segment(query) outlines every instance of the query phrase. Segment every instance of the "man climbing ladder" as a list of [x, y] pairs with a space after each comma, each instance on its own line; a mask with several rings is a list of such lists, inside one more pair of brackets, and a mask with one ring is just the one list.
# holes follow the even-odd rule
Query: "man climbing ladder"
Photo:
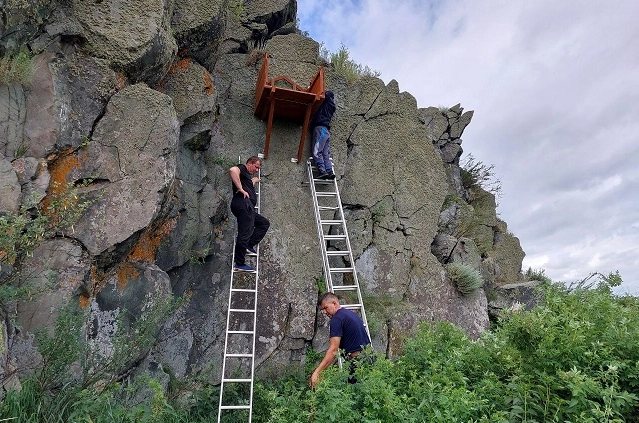
[[245, 263], [246, 251], [255, 255], [255, 247], [264, 237], [270, 225], [270, 221], [254, 210], [257, 203], [257, 196], [254, 185], [260, 181], [260, 177], [252, 177], [261, 167], [262, 159], [256, 156], [250, 156], [245, 165], [240, 164], [229, 169], [229, 173], [232, 181], [233, 195], [231, 203], [231, 211], [236, 216], [238, 229], [235, 247], [235, 255], [234, 271], [256, 271], [253, 267]]

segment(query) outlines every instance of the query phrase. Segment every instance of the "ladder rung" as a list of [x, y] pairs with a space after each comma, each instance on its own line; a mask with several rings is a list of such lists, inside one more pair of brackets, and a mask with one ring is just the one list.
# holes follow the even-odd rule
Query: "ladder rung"
[[316, 197], [328, 197], [335, 196], [338, 194], [335, 192], [316, 192]]
[[333, 286], [333, 290], [336, 291], [343, 291], [356, 290], [359, 288], [355, 285], [343, 285], [339, 286]]
[[341, 306], [344, 308], [353, 310], [354, 309], [361, 309], [362, 307], [362, 305], [360, 304], [349, 304]]
[[329, 180], [323, 179], [313, 178], [314, 183], [317, 184], [325, 185], [328, 184], [333, 184], [334, 182], [334, 180]]
[[234, 267], [233, 272], [236, 273], [241, 273], [256, 274], [257, 272], [256, 270], [248, 271], [236, 269]]
[[252, 407], [249, 405], [224, 405], [220, 406], [220, 409], [226, 410], [235, 409], [249, 409]]
[[226, 332], [229, 334], [248, 334], [253, 335], [254, 333], [254, 331], [248, 331], [234, 330], [230, 330]]
[[253, 309], [229, 309], [229, 312], [238, 312], [251, 313], [255, 313], [255, 310]]
[[250, 378], [245, 378], [239, 379], [241, 378], [229, 379], [225, 379], [227, 378], [221, 380], [224, 382], [230, 382], [243, 383], [247, 383], [252, 382], [252, 379]]
[[350, 251], [348, 250], [334, 250], [336, 251], [330, 250], [332, 251], [327, 251], [326, 254], [328, 256], [345, 256], [350, 254]]
[[321, 220], [320, 223], [324, 225], [335, 225], [342, 224], [345, 222], [341, 220]]
[[252, 358], [253, 356], [253, 354], [243, 353], [230, 353], [232, 354], [228, 354], [224, 355], [227, 357], [240, 358]]
[[329, 271], [331, 272], [338, 273], [342, 273], [351, 272], [355, 269], [352, 267], [343, 267], [339, 268], [335, 267], [337, 268], [329, 268]]
[[324, 239], [327, 240], [343, 240], [347, 237], [344, 235], [324, 235]]
[[339, 209], [339, 207], [333, 206], [318, 206], [318, 209], [321, 211], [334, 211]]
[[254, 289], [236, 288], [232, 288], [231, 291], [234, 292], [246, 292], [253, 293], [257, 291]]

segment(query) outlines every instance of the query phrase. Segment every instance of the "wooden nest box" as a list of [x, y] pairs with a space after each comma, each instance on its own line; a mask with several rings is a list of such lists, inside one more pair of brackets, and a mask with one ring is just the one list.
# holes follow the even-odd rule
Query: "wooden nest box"
[[268, 79], [269, 56], [266, 52], [256, 84], [254, 112], [260, 119], [267, 121], [266, 139], [264, 149], [264, 159], [268, 156], [272, 126], [274, 117], [288, 119], [302, 124], [302, 132], [298, 149], [297, 163], [301, 162], [306, 137], [311, 117], [315, 112], [324, 99], [324, 70], [321, 66], [308, 88], [304, 89], [287, 76], [283, 75]]

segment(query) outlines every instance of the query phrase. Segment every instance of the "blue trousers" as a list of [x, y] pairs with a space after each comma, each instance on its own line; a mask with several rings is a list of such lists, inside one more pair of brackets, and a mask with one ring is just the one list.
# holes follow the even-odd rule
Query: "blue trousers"
[[330, 156], [330, 133], [327, 127], [321, 126], [316, 126], [313, 131], [313, 158], [320, 173], [332, 172], [332, 162]]

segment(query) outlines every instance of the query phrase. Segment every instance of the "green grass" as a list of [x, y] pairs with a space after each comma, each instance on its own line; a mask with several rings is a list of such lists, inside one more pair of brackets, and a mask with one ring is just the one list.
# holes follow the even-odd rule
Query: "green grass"
[[382, 74], [380, 72], [372, 69], [368, 66], [359, 64], [350, 58], [350, 52], [346, 46], [341, 45], [340, 49], [334, 53], [331, 52], [322, 46], [320, 51], [320, 55], [324, 60], [332, 65], [338, 74], [344, 76], [347, 82], [351, 83], [363, 77], [378, 77]]
[[6, 84], [26, 84], [30, 83], [33, 76], [33, 56], [26, 50], [21, 50], [12, 54], [6, 55], [0, 59], [0, 80]]
[[479, 271], [470, 266], [471, 265], [455, 262], [446, 265], [446, 269], [450, 278], [461, 293], [465, 295], [469, 295], [475, 292], [483, 286], [483, 280]]

